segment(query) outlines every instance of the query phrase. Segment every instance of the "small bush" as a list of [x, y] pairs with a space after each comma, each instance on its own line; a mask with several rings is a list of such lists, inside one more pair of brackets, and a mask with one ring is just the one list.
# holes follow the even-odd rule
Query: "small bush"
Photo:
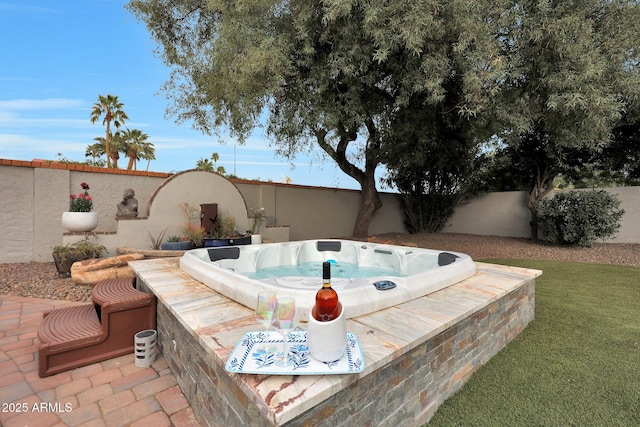
[[538, 218], [540, 229], [548, 241], [562, 245], [572, 245], [586, 247], [591, 247], [597, 239], [604, 239], [612, 237], [620, 227], [619, 221], [624, 214], [624, 210], [620, 208], [620, 202], [617, 197], [603, 190], [595, 191], [571, 191], [557, 194], [551, 199], [546, 199], [542, 201], [538, 210]]

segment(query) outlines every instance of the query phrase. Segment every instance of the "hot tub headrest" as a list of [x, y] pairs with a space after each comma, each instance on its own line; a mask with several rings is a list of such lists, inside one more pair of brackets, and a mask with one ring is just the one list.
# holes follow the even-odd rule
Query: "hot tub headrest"
[[443, 266], [448, 265], [456, 261], [457, 258], [459, 258], [457, 255], [446, 252], [442, 252], [438, 254], [438, 264], [439, 266]]
[[228, 247], [221, 247], [208, 249], [208, 253], [209, 257], [212, 262], [218, 261], [224, 259], [239, 259], [240, 255], [240, 248], [236, 246], [232, 246]]
[[317, 241], [316, 244], [316, 248], [318, 252], [327, 251], [340, 252], [341, 250], [341, 242], [339, 241]]

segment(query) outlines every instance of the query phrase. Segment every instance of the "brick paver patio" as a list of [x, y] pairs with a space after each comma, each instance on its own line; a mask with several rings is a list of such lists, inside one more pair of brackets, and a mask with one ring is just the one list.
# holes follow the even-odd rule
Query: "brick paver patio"
[[88, 426], [151, 426], [155, 427], [174, 426], [199, 426], [190, 406], [176, 382], [163, 357], [159, 354], [152, 366], [144, 368], [135, 366], [133, 354], [119, 357], [43, 378], [38, 377], [37, 366], [37, 329], [42, 319], [43, 312], [75, 303], [70, 302], [0, 295], [0, 425], [7, 427]]

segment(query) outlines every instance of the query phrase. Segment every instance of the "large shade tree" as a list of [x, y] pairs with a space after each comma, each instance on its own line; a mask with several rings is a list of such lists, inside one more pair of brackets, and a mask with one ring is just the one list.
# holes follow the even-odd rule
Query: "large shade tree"
[[[387, 172], [386, 180], [399, 191], [405, 213], [407, 229], [411, 232], [439, 232], [454, 211], [457, 204], [469, 191], [467, 180], [479, 163], [480, 155], [494, 135], [501, 131], [501, 122], [510, 116], [509, 105], [500, 102], [500, 84], [494, 83], [481, 99], [480, 107], [472, 115], [462, 114], [458, 107], [466, 104], [468, 75], [473, 69], [467, 62], [458, 57], [456, 50], [445, 48], [454, 45], [451, 40], [458, 40], [457, 27], [450, 24], [433, 42], [433, 46], [442, 46], [441, 55], [449, 59], [446, 63], [448, 71], [442, 78], [443, 96], [436, 100], [427, 100], [424, 93], [413, 93], [406, 104], [399, 107], [384, 139], [385, 161]], [[496, 47], [500, 32], [511, 25], [509, 14], [495, 13], [486, 17], [492, 24], [477, 26], [478, 38], [483, 35], [488, 45]], [[485, 62], [486, 66], [501, 80], [503, 67]]]
[[571, 0], [553, 1], [526, 0], [514, 2], [508, 13], [514, 17], [512, 28], [501, 37], [503, 54], [509, 64], [504, 84], [505, 101], [513, 108], [510, 125], [502, 135], [507, 145], [504, 150], [510, 160], [505, 166], [511, 168], [510, 175], [521, 180], [529, 193], [528, 206], [531, 212], [531, 237], [537, 239], [537, 211], [539, 203], [553, 187], [555, 178], [561, 173], [585, 172], [584, 165], [608, 147], [612, 139], [612, 131], [626, 110], [638, 99], [640, 86], [639, 61], [640, 8], [636, 0]]
[[[117, 131], [129, 118], [123, 109], [124, 104], [119, 101], [117, 96], [108, 94], [107, 96], [99, 95], [98, 100], [93, 106], [90, 116], [91, 123], [95, 123], [102, 118], [102, 123], [106, 128], [104, 141], [105, 145], [105, 152], [107, 156], [107, 168], [111, 167], [112, 156], [110, 154], [115, 152], [110, 148], [112, 135], [111, 128], [112, 122]], [[115, 151], [116, 155], [119, 151]]]
[[279, 153], [291, 157], [312, 146], [319, 146], [347, 174], [356, 180], [361, 188], [361, 204], [354, 228], [354, 236], [366, 236], [372, 215], [381, 205], [375, 182], [376, 167], [385, 162], [383, 145], [400, 111], [417, 95], [420, 99], [419, 107], [439, 102], [448, 95], [445, 84], [452, 71], [452, 62], [456, 63], [460, 85], [457, 104], [453, 105], [450, 114], [470, 117], [490, 107], [490, 101], [503, 77], [497, 31], [508, 3], [501, 0], [416, 1], [358, 0], [247, 0], [239, 2], [216, 0], [132, 0], [127, 7], [146, 25], [159, 47], [158, 52], [173, 72], [164, 89], [172, 103], [168, 112], [208, 134], [225, 128], [242, 141], [262, 120]]
[[466, 194], [466, 178], [471, 175], [482, 147], [481, 126], [478, 120], [462, 117], [455, 113], [450, 113], [449, 102], [456, 102], [455, 91], [447, 95], [448, 101], [436, 104], [429, 108], [411, 103], [398, 116], [398, 121], [390, 135], [391, 140], [386, 146], [387, 181], [396, 187], [399, 192], [405, 214], [407, 228], [409, 232], [439, 232], [454, 211], [456, 205]]

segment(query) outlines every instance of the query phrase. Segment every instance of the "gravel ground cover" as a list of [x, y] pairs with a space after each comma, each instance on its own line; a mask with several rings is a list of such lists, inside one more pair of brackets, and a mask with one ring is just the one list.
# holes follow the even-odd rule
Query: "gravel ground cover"
[[[548, 260], [621, 265], [640, 267], [640, 244], [597, 243], [592, 248], [580, 248], [560, 247], [539, 243], [526, 239], [446, 233], [430, 233], [408, 234], [387, 233], [373, 237], [373, 241], [415, 245], [419, 247], [466, 253], [476, 260], [491, 259], [519, 259]], [[59, 278], [53, 262], [45, 263], [36, 262], [0, 264], [0, 294], [8, 294], [17, 296], [76, 301], [91, 301], [91, 286], [75, 284], [70, 278]]]
[[86, 302], [91, 301], [91, 285], [85, 285], [75, 284], [71, 278], [59, 278], [53, 261], [49, 262], [37, 262], [0, 264], [0, 294], [6, 294], [25, 297], [32, 297], [61, 300], [80, 301]]

